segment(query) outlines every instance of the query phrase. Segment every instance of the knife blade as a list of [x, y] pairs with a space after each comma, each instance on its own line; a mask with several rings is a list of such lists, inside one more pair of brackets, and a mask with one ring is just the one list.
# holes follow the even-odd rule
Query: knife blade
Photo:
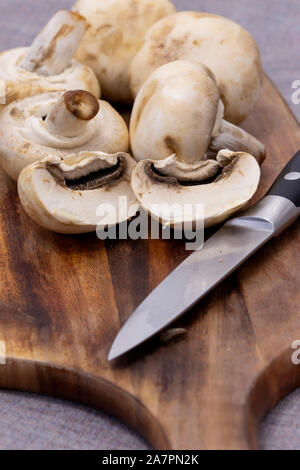
[[265, 197], [256, 204], [236, 217], [227, 221], [220, 230], [213, 235], [204, 245], [202, 249], [193, 253], [157, 286], [134, 312], [120, 330], [115, 339], [108, 355], [108, 361], [112, 360], [124, 354], [159, 332], [181, 316], [207, 294], [269, 240], [278, 235], [298, 218], [300, 214], [300, 151], [298, 151], [285, 167]]

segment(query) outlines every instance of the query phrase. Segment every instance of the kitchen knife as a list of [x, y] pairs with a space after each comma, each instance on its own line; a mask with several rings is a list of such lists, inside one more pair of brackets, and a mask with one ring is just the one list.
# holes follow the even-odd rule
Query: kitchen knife
[[132, 349], [157, 333], [177, 319], [229, 275], [248, 258], [270, 239], [278, 235], [298, 218], [300, 214], [300, 150], [285, 167], [265, 197], [256, 204], [236, 217], [229, 220], [204, 245], [202, 249], [193, 253], [172, 272], [140, 305], [126, 322], [116, 337], [109, 353], [108, 360], [114, 359]]

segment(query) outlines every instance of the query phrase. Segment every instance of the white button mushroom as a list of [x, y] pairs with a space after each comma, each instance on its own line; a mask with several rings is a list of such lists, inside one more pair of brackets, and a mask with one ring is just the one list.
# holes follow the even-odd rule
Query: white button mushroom
[[[219, 223], [246, 205], [256, 191], [260, 180], [260, 168], [255, 158], [247, 153], [240, 152], [236, 153], [227, 150], [218, 152], [217, 161], [220, 166], [220, 172], [212, 179], [204, 180], [195, 185], [191, 185], [174, 177], [163, 176], [160, 163], [154, 160], [139, 161], [132, 173], [132, 187], [135, 194], [142, 207], [156, 219], [160, 221], [163, 225], [170, 226], [176, 229], [183, 230], [184, 224], [195, 225], [202, 219], [206, 227]], [[203, 208], [203, 212], [197, 208]]]
[[132, 62], [130, 68], [132, 93], [135, 97], [142, 85], [154, 70], [165, 63], [181, 59], [198, 61], [208, 66], [216, 76], [221, 95], [225, 108], [225, 118], [229, 121], [237, 124], [246, 118], [252, 111], [260, 93], [262, 81], [262, 70], [259, 50], [252, 36], [244, 29], [234, 22], [220, 16], [198, 12], [180, 12], [162, 19], [152, 26], [148, 31], [143, 45]]
[[[22, 170], [18, 180], [18, 192], [23, 207], [29, 216], [41, 226], [50, 230], [61, 233], [83, 233], [106, 229], [133, 217], [138, 209], [138, 205], [130, 185], [131, 173], [135, 163], [132, 157], [125, 153], [118, 153], [111, 155], [100, 152], [81, 152], [62, 159], [56, 156], [50, 156], [41, 161], [29, 165]], [[126, 207], [120, 203], [120, 196], [126, 199]]]
[[228, 149], [235, 151], [243, 151], [251, 154], [261, 163], [265, 156], [265, 146], [245, 131], [223, 119], [223, 107], [215, 77], [207, 67], [197, 62], [177, 61], [163, 65], [154, 71], [139, 91], [134, 104], [130, 124], [130, 138], [133, 155], [137, 161], [148, 159], [161, 160], [176, 153], [176, 162], [164, 162], [164, 173], [181, 179], [202, 180], [201, 171], [206, 178], [208, 172], [218, 171], [218, 165], [214, 159], [219, 150]]
[[132, 98], [129, 83], [129, 64], [141, 46], [146, 32], [156, 21], [176, 11], [170, 0], [107, 0], [103, 3], [96, 0], [78, 0], [72, 9], [87, 18], [89, 27], [81, 43], [76, 56], [79, 60], [91, 66], [94, 70], [100, 82], [104, 97], [110, 101], [131, 102]]
[[86, 20], [81, 16], [71, 11], [61, 10], [56, 13], [35, 39], [30, 47], [24, 47], [8, 50], [0, 54], [0, 109], [4, 105], [21, 98], [45, 92], [60, 91], [77, 88], [89, 91], [96, 96], [100, 97], [100, 89], [98, 81], [92, 69], [86, 65], [81, 64], [72, 58], [86, 30]]
[[64, 158], [67, 154], [83, 151], [101, 151], [106, 153], [127, 152], [129, 145], [128, 129], [123, 119], [111, 105], [103, 100], [99, 101], [87, 91], [76, 90], [63, 93], [59, 92], [42, 94], [16, 101], [6, 106], [0, 113], [0, 164], [9, 176], [16, 180], [22, 168], [31, 163], [45, 158], [52, 154]]

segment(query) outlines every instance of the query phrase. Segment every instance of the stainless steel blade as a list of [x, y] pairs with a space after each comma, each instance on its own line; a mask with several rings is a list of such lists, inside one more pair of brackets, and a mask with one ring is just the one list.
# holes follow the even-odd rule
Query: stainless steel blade
[[231, 219], [214, 235], [205, 243], [202, 249], [193, 253], [170, 274], [139, 306], [124, 325], [116, 337], [107, 360], [111, 360], [125, 353], [143, 342], [170, 324], [184, 313], [224, 279], [274, 235], [274, 225], [269, 221], [255, 215]]

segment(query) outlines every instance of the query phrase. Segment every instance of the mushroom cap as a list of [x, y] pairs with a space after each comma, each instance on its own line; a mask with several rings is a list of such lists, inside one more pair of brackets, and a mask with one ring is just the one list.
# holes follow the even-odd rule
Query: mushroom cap
[[128, 129], [123, 119], [113, 107], [105, 101], [99, 100], [99, 111], [95, 117], [87, 123], [84, 130], [78, 135], [74, 137], [67, 137], [51, 134], [46, 127], [44, 119], [63, 93], [56, 92], [38, 95], [14, 102], [6, 106], [0, 113], [0, 165], [10, 177], [16, 180], [22, 168], [31, 163], [43, 159], [52, 154], [56, 155], [62, 158], [74, 152], [87, 151], [101, 151], [106, 153], [127, 152], [129, 145]]
[[253, 109], [259, 95], [262, 83], [262, 67], [258, 48], [252, 36], [243, 28], [235, 22], [220, 16], [198, 12], [180, 12], [162, 19], [150, 28], [147, 33], [143, 45], [133, 60], [130, 67], [131, 87], [134, 96], [136, 96], [143, 83], [156, 68], [166, 63], [180, 59], [199, 61], [208, 66], [216, 76], [221, 95], [225, 108], [225, 119], [234, 123], [239, 123], [247, 117]]
[[[204, 223], [206, 227], [219, 223], [246, 205], [256, 191], [260, 180], [260, 168], [255, 158], [247, 153], [224, 150], [219, 152], [217, 160], [223, 168], [221, 175], [212, 181], [205, 182], [195, 185], [186, 185], [174, 178], [167, 177], [159, 173], [155, 167], [159, 163], [154, 160], [145, 160], [138, 163], [132, 173], [132, 187], [136, 197], [144, 209], [163, 224], [178, 229], [182, 229], [182, 223], [192, 224], [198, 221], [202, 214], [197, 208], [202, 206], [204, 211]], [[186, 210], [189, 206], [190, 210]]]
[[97, 97], [100, 97], [100, 87], [97, 79], [93, 71], [89, 66], [80, 63], [73, 58], [70, 63], [63, 72], [57, 75], [49, 76], [43, 76], [20, 67], [29, 49], [28, 47], [23, 47], [10, 50], [0, 53], [0, 110], [2, 105], [11, 103], [13, 101], [42, 93], [75, 89], [80, 89], [88, 91]]
[[158, 20], [176, 11], [170, 0], [107, 0], [103, 3], [96, 0], [78, 0], [72, 9], [86, 18], [89, 24], [89, 28], [82, 40], [76, 55], [78, 60], [91, 66], [99, 79], [104, 97], [110, 101], [133, 102], [129, 84], [129, 64], [142, 45], [146, 31]]
[[211, 140], [219, 109], [220, 95], [215, 78], [207, 67], [197, 62], [190, 62], [181, 60], [168, 63], [160, 67], [153, 72], [143, 85], [137, 95], [132, 112], [130, 124], [130, 136], [131, 146], [134, 156], [137, 161], [148, 159], [160, 160], [167, 157], [171, 154], [176, 153], [177, 159], [190, 163], [204, 159]]
[[[118, 153], [111, 155], [100, 152], [80, 152], [63, 159], [53, 155], [25, 167], [20, 174], [18, 181], [18, 192], [23, 207], [28, 215], [36, 222], [43, 227], [56, 232], [69, 234], [90, 232], [112, 226], [122, 222], [135, 215], [138, 205], [130, 185], [131, 173], [135, 163], [132, 157], [125, 153]], [[126, 197], [128, 211], [123, 210], [123, 205], [119, 211], [119, 196]], [[106, 209], [107, 204], [115, 210], [114, 214]], [[102, 204], [103, 212], [99, 213]]]

